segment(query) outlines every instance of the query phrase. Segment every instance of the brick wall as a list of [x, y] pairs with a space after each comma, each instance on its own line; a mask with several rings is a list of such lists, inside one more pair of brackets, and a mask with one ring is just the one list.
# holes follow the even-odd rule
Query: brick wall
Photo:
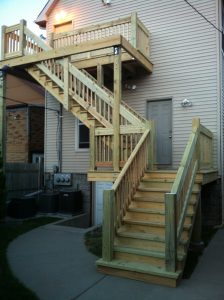
[[6, 138], [6, 161], [9, 162], [28, 162], [28, 133], [27, 120], [28, 112], [27, 107], [22, 107], [24, 108], [8, 109], [6, 112], [6, 121], [7, 125]]
[[24, 163], [31, 162], [32, 158], [32, 153], [44, 153], [44, 109], [40, 108], [29, 107], [25, 106], [26, 107], [7, 108], [6, 115], [6, 162], [22, 162]]

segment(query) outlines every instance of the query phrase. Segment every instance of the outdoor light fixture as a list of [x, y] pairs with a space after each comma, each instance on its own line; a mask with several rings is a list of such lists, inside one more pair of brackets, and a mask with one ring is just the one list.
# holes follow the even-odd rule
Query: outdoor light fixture
[[111, 0], [102, 0], [102, 2], [103, 4], [108, 6], [111, 5]]
[[184, 107], [191, 107], [192, 106], [192, 102], [186, 98], [183, 100], [182, 99], [181, 106]]

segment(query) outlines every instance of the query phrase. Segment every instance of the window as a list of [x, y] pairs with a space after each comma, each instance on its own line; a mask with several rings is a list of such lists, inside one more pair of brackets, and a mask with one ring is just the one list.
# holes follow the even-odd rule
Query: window
[[89, 130], [82, 122], [78, 120], [78, 149], [84, 149], [89, 148]]
[[54, 25], [54, 33], [60, 33], [68, 31], [70, 31], [74, 28], [73, 27], [72, 21], [70, 21], [60, 24], [58, 24]]

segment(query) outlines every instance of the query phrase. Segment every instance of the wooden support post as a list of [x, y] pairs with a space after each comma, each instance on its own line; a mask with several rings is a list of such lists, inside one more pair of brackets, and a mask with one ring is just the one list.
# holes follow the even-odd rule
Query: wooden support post
[[20, 28], [19, 43], [19, 47], [20, 53], [23, 57], [24, 55], [26, 44], [26, 39], [24, 31], [24, 28], [27, 24], [25, 20], [21, 20], [20, 23]]
[[176, 270], [177, 246], [177, 241], [176, 243], [177, 237], [176, 239], [177, 235], [176, 214], [176, 195], [174, 194], [168, 193], [166, 194], [165, 195], [165, 252], [166, 270], [171, 272], [175, 272]]
[[133, 12], [131, 16], [131, 43], [133, 47], [137, 49], [137, 13], [135, 12]]
[[102, 65], [98, 64], [97, 65], [97, 82], [100, 87], [102, 87], [104, 84], [104, 69]]
[[0, 71], [0, 171], [3, 171], [4, 152], [4, 145], [5, 137], [4, 139], [5, 131], [5, 100], [6, 82], [6, 76], [4, 72], [2, 71]]
[[69, 111], [70, 110], [70, 106], [69, 99], [70, 101], [69, 92], [69, 57], [65, 57], [63, 60], [64, 82], [64, 105], [65, 109]]
[[119, 172], [120, 157], [120, 106], [122, 94], [121, 81], [122, 83], [122, 74], [121, 53], [121, 48], [120, 46], [116, 46], [115, 48], [114, 46], [114, 97], [113, 118], [113, 122], [112, 120], [114, 132], [113, 141], [113, 164], [114, 170], [115, 172]]
[[149, 120], [150, 132], [149, 146], [148, 155], [148, 166], [149, 170], [153, 170], [154, 169], [155, 155], [155, 123], [152, 119], [150, 122]]
[[51, 48], [54, 48], [54, 32], [53, 32], [49, 34], [51, 35], [50, 36], [48, 44]]
[[115, 199], [114, 190], [104, 190], [103, 199], [103, 232], [102, 253], [102, 257], [104, 261], [111, 261], [113, 258], [113, 252], [114, 232], [114, 214], [115, 204], [114, 206]]
[[5, 202], [5, 182], [4, 178], [5, 170], [5, 141], [6, 143], [5, 134], [5, 126], [6, 122], [5, 113], [5, 101], [6, 81], [5, 83], [6, 77], [4, 73], [5, 72], [0, 71], [0, 220], [4, 219], [5, 215]]
[[6, 28], [6, 26], [2, 26], [1, 31], [1, 39], [2, 37], [1, 44], [1, 60], [4, 60], [5, 59], [6, 45], [7, 47], [6, 43], [7, 43], [5, 34]]
[[96, 168], [96, 153], [95, 136], [95, 128], [96, 127], [92, 126], [90, 128], [90, 171], [94, 171]]

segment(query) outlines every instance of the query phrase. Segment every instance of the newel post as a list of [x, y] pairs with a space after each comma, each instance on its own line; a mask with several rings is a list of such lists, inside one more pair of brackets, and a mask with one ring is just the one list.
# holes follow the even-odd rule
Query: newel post
[[165, 196], [165, 252], [166, 270], [171, 272], [175, 272], [176, 271], [177, 251], [177, 234], [176, 213], [176, 194], [168, 193], [166, 193]]
[[114, 133], [113, 138], [113, 167], [115, 172], [119, 172], [120, 166], [120, 106], [122, 94], [121, 81], [122, 83], [122, 73], [121, 52], [121, 47], [119, 46], [115, 46], [114, 49], [114, 100], [113, 113], [112, 120]]
[[137, 48], [137, 29], [138, 25], [137, 20], [137, 13], [135, 12], [134, 11], [131, 15], [131, 43], [134, 48]]
[[5, 35], [6, 31], [6, 27], [5, 25], [1, 27], [1, 38], [2, 36], [1, 44], [2, 42], [1, 47], [1, 55], [2, 53], [1, 58], [3, 60], [5, 59], [6, 45], [7, 41], [6, 40], [6, 33]]
[[198, 170], [200, 170], [201, 164], [201, 156], [200, 139], [200, 118], [193, 118], [192, 121], [192, 132], [196, 134], [198, 134], [198, 139], [196, 147], [197, 147], [196, 151], [197, 155], [198, 165]]
[[114, 232], [114, 225], [115, 205], [115, 197], [114, 190], [104, 190], [103, 199], [103, 226], [102, 231], [103, 229], [102, 236], [102, 257], [104, 261], [111, 261], [113, 258], [113, 252]]
[[26, 45], [26, 40], [25, 31], [25, 27], [27, 24], [28, 23], [24, 20], [21, 20], [20, 23], [20, 27], [19, 42], [19, 49], [20, 53], [23, 57], [24, 53], [24, 52]]
[[95, 126], [91, 126], [90, 129], [90, 171], [94, 171], [96, 168], [96, 153], [95, 136]]
[[152, 121], [149, 121], [150, 134], [148, 149], [148, 166], [149, 170], [153, 170], [154, 169], [155, 157], [155, 124], [154, 120], [150, 120]]

